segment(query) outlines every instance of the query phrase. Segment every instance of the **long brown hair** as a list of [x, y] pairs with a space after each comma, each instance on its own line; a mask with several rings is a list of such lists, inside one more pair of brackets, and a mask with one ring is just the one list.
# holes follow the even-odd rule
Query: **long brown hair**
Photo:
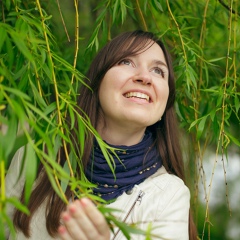
[[[104, 76], [108, 70], [121, 60], [128, 56], [138, 54], [145, 50], [155, 42], [160, 46], [164, 54], [169, 71], [169, 96], [166, 108], [161, 121], [156, 122], [154, 125], [148, 127], [148, 130], [151, 131], [156, 140], [156, 144], [163, 160], [163, 164], [167, 171], [179, 177], [185, 181], [184, 174], [184, 166], [177, 132], [178, 126], [174, 110], [175, 92], [175, 85], [174, 74], [170, 55], [161, 41], [152, 33], [139, 30], [138, 31], [128, 32], [121, 34], [108, 43], [105, 47], [101, 49], [93, 61], [86, 75], [86, 80], [91, 89], [83, 85], [79, 90], [80, 94], [77, 100], [79, 108], [79, 114], [82, 114], [81, 110], [83, 110], [91, 121], [92, 126], [96, 128], [100, 113], [98, 93], [101, 82]], [[57, 196], [52, 188], [44, 169], [41, 167], [39, 172], [43, 172], [37, 181], [37, 185], [33, 191], [28, 206], [31, 213], [29, 217], [16, 209], [14, 216], [14, 224], [19, 229], [29, 238], [30, 232], [29, 226], [31, 217], [44, 200], [48, 201], [46, 212], [46, 226], [49, 233], [52, 236], [56, 235], [59, 224], [60, 214], [65, 207], [64, 202]], [[87, 133], [83, 153], [79, 153], [81, 156], [83, 167], [87, 165], [92, 147], [93, 143], [93, 136]], [[189, 234], [191, 240], [197, 239], [195, 226], [190, 215], [189, 224]], [[65, 195], [70, 198], [71, 192], [68, 188]], [[65, 159], [63, 156], [60, 164], [64, 164]], [[79, 129], [76, 120], [76, 125], [74, 129]], [[73, 131], [72, 136], [77, 136]], [[73, 142], [76, 142], [73, 138]], [[76, 148], [78, 147], [76, 143]], [[23, 193], [22, 198], [23, 201]]]

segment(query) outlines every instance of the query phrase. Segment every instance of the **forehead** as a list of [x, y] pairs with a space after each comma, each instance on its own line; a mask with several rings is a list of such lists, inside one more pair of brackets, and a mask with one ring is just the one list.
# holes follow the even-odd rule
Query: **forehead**
[[142, 48], [142, 49], [137, 52], [133, 54], [130, 51], [129, 54], [127, 57], [133, 56], [142, 58], [148, 60], [149, 60], [156, 63], [161, 63], [161, 65], [165, 65], [167, 68], [167, 65], [164, 53], [161, 47], [155, 42], [151, 40]]
[[136, 38], [126, 39], [120, 48], [120, 46], [116, 47], [117, 48], [115, 53], [118, 52], [118, 57], [121, 58], [125, 57], [130, 56], [138, 55], [147, 51], [150, 49], [152, 50], [153, 48], [157, 51], [155, 55], [161, 53], [161, 56], [164, 56], [164, 54], [159, 44], [151, 39], [146, 38], [134, 37]]
[[151, 47], [152, 45], [157, 44], [152, 40], [147, 38], [136, 37], [129, 39], [128, 40], [127, 38], [123, 45], [121, 50], [120, 51], [122, 50], [123, 54], [125, 52], [128, 52], [134, 54], [138, 54], [145, 51]]

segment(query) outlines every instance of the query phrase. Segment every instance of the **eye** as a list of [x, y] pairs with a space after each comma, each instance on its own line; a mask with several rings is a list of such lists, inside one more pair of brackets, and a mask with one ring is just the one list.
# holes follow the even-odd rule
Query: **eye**
[[159, 67], [155, 67], [153, 70], [153, 72], [157, 74], [162, 76], [163, 78], [165, 76], [165, 72], [160, 68]]
[[122, 60], [117, 64], [120, 65], [132, 65], [131, 61], [128, 59], [124, 59]]

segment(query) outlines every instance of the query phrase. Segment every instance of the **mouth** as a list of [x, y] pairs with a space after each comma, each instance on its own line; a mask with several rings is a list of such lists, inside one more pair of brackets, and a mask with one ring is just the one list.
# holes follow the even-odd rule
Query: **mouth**
[[147, 95], [147, 94], [139, 92], [129, 92], [123, 95], [127, 98], [137, 98], [146, 100], [147, 102], [151, 102], [151, 100], [150, 96]]

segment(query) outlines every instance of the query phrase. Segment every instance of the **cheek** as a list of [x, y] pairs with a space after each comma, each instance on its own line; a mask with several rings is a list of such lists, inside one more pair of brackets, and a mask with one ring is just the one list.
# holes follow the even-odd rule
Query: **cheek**
[[169, 88], [168, 84], [163, 84], [162, 86], [157, 89], [158, 97], [159, 100], [162, 101], [163, 101], [167, 102], [169, 95]]
[[106, 76], [102, 81], [101, 85], [100, 85], [98, 97], [99, 97], [99, 102], [101, 107], [104, 112], [111, 107], [111, 103], [113, 105], [114, 101], [115, 103], [114, 94], [114, 88], [112, 79], [110, 79]]

